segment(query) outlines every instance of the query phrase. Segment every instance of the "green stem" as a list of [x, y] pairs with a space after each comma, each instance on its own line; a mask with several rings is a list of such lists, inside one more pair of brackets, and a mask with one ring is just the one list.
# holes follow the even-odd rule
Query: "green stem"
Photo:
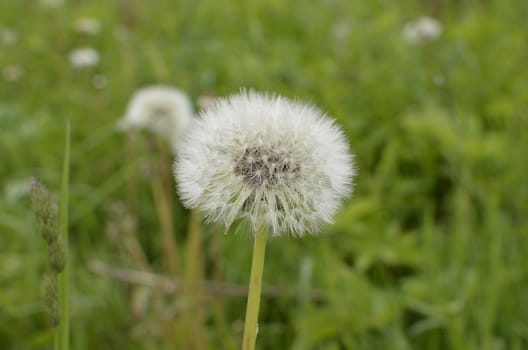
[[199, 212], [195, 209], [191, 209], [189, 213], [190, 215], [188, 233], [188, 239], [186, 247], [186, 268], [184, 292], [185, 298], [187, 300], [186, 317], [189, 328], [187, 335], [189, 342], [188, 347], [197, 350], [203, 350], [208, 348], [207, 341], [207, 333], [205, 327], [206, 321], [204, 316], [203, 293], [203, 259], [202, 244], [203, 246]]
[[54, 346], [53, 349], [56, 350], [60, 350], [60, 329], [59, 327], [55, 327], [54, 333], [54, 337], [53, 342]]
[[259, 311], [263, 272], [267, 235], [266, 227], [262, 226], [256, 231], [254, 246], [251, 271], [249, 286], [248, 297], [244, 330], [244, 334], [242, 346], [242, 350], [254, 350], [256, 341], [257, 331], [257, 324]]
[[64, 269], [59, 275], [59, 305], [61, 306], [60, 329], [60, 350], [69, 350], [69, 271], [71, 262], [69, 258], [68, 235], [68, 202], [69, 198], [68, 194], [69, 178], [70, 154], [70, 136], [71, 132], [70, 123], [68, 120], [66, 131], [65, 151], [62, 174], [60, 213], [60, 234], [63, 239], [65, 249], [64, 249], [66, 265]]
[[162, 233], [164, 266], [169, 274], [175, 276], [181, 273], [179, 250], [175, 236], [172, 212], [173, 208], [172, 198], [170, 194], [174, 191], [171, 187], [171, 178], [167, 176], [167, 166], [169, 157], [165, 144], [158, 138], [158, 145], [160, 150], [160, 154], [153, 166], [155, 169], [154, 175], [151, 182], [153, 195]]

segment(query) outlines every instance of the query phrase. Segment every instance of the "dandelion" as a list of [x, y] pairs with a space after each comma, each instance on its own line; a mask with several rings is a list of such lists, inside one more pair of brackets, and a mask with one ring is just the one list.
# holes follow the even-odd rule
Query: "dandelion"
[[247, 217], [255, 228], [263, 225], [271, 228], [274, 235], [286, 233], [301, 236], [307, 233], [314, 234], [318, 232], [322, 224], [330, 222], [342, 199], [350, 193], [351, 182], [354, 172], [344, 135], [337, 125], [318, 109], [279, 97], [272, 97], [251, 92], [241, 94], [222, 100], [204, 112], [189, 131], [186, 141], [182, 146], [175, 172], [179, 185], [179, 192], [184, 203], [188, 207], [201, 209], [209, 220], [223, 222], [228, 228], [236, 218]]
[[187, 95], [181, 90], [167, 86], [150, 86], [138, 90], [132, 97], [127, 107], [126, 114], [118, 124], [121, 129], [125, 130], [145, 128], [165, 138], [170, 142], [172, 150], [176, 152], [179, 144], [183, 138], [183, 134], [191, 122], [193, 114], [193, 109], [190, 101]]
[[94, 66], [99, 63], [100, 57], [98, 51], [93, 48], [88, 47], [79, 48], [75, 49], [70, 53], [69, 58], [71, 64], [75, 67], [80, 68]]
[[243, 349], [254, 349], [257, 331], [257, 324], [266, 242], [269, 229], [273, 235], [289, 234], [299, 236], [318, 233], [322, 225], [331, 221], [343, 198], [350, 194], [352, 179], [355, 174], [353, 163], [343, 132], [325, 113], [310, 105], [306, 105], [277, 96], [262, 95], [254, 92], [243, 93], [221, 100], [203, 112], [188, 132], [179, 152], [175, 170], [180, 196], [187, 207], [200, 209], [209, 220], [223, 222], [227, 229], [236, 218], [247, 218], [252, 225], [255, 237], [243, 340]]
[[441, 35], [443, 30], [442, 25], [438, 20], [425, 16], [423, 16], [414, 21], [407, 23], [404, 28], [403, 33], [404, 37], [408, 42], [415, 43], [422, 43], [430, 41], [437, 39]]
[[80, 17], [75, 20], [74, 24], [74, 28], [78, 33], [90, 35], [95, 35], [99, 33], [100, 29], [100, 23], [97, 19], [88, 17]]

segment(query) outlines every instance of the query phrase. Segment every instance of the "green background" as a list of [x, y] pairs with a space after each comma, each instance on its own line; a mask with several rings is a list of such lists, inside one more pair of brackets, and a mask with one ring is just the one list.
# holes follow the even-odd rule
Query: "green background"
[[[136, 89], [153, 83], [180, 86], [195, 102], [201, 94], [228, 95], [245, 87], [274, 92], [312, 102], [336, 118], [348, 136], [359, 170], [354, 193], [323, 234], [302, 239], [273, 238], [268, 245], [264, 284], [294, 290], [292, 296], [263, 297], [257, 345], [262, 349], [528, 349], [528, 162], [528, 31], [526, 21], [528, 2], [519, 0], [457, 1], [451, 0], [409, 1], [280, 0], [258, 1], [68, 1], [54, 8], [37, 1], [0, 1], [0, 30], [12, 29], [19, 35], [15, 43], [0, 42], [0, 320], [0, 349], [48, 349], [52, 338], [42, 307], [40, 280], [46, 268], [47, 249], [37, 230], [29, 202], [28, 187], [31, 175], [45, 181], [58, 199], [66, 120], [72, 120], [72, 137], [70, 231], [72, 277], [72, 349], [158, 349], [163, 343], [155, 333], [160, 316], [150, 307], [138, 317], [133, 308], [143, 289], [93, 273], [88, 264], [94, 260], [121, 267], [130, 267], [130, 259], [108, 233], [108, 226], [123, 216], [110, 214], [115, 206], [132, 211], [138, 226], [139, 239], [154, 272], [161, 272], [159, 226], [148, 176], [141, 168], [153, 155], [146, 132], [131, 140], [115, 130], [115, 123], [124, 114], [127, 102]], [[252, 239], [243, 230], [224, 236], [218, 226], [204, 225], [204, 246], [207, 279], [216, 265], [222, 266], [224, 281], [244, 285], [248, 279]], [[207, 337], [211, 349], [235, 348], [240, 340], [245, 301], [242, 297], [219, 296], [213, 304], [222, 307], [226, 322], [222, 329], [215, 321], [212, 308], [207, 308]], [[439, 39], [421, 44], [407, 42], [402, 35], [404, 24], [423, 15], [434, 16], [444, 25]], [[94, 47], [100, 54], [100, 63], [93, 67], [75, 68], [68, 62], [69, 51], [82, 46]], [[188, 215], [171, 191], [175, 204], [172, 211], [179, 244], [185, 248]], [[75, 20], [87, 16], [98, 20], [102, 28], [93, 36], [75, 32]], [[324, 300], [313, 300], [308, 296], [315, 290], [324, 295]], [[13, 80], [13, 65], [21, 74]]]

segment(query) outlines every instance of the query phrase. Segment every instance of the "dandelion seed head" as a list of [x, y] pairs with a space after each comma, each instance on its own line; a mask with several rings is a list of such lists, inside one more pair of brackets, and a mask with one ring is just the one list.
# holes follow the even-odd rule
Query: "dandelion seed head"
[[228, 228], [236, 218], [248, 218], [254, 228], [265, 224], [275, 235], [288, 234], [299, 236], [318, 233], [323, 224], [330, 223], [343, 198], [350, 194], [352, 179], [355, 174], [353, 163], [344, 134], [334, 121], [317, 108], [277, 96], [272, 96], [251, 92], [243, 92], [225, 99], [221, 99], [204, 111], [189, 130], [179, 152], [175, 170], [180, 196], [187, 207], [200, 209], [210, 221], [220, 221]]
[[167, 139], [171, 144], [173, 151], [176, 151], [185, 131], [191, 122], [193, 115], [193, 110], [191, 102], [187, 95], [182, 90], [167, 86], [150, 86], [138, 90], [132, 97], [128, 105], [126, 113], [122, 120], [118, 123], [119, 127], [125, 130], [145, 128]]
[[84, 47], [75, 49], [69, 54], [69, 58], [70, 62], [74, 67], [79, 68], [94, 66], [99, 63], [100, 57], [98, 51], [93, 48], [89, 47]]
[[414, 21], [408, 22], [405, 26], [403, 32], [404, 37], [408, 42], [415, 43], [423, 43], [429, 41], [435, 40], [442, 34], [443, 28], [441, 23], [437, 20], [426, 16], [423, 16]]

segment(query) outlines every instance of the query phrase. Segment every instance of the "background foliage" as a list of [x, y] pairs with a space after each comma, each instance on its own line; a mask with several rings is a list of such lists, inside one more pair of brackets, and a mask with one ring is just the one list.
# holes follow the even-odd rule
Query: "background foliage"
[[[46, 265], [46, 246], [37, 233], [27, 191], [30, 177], [37, 176], [58, 192], [66, 119], [72, 120], [71, 220], [72, 278], [72, 345], [74, 349], [157, 349], [158, 307], [141, 312], [153, 292], [96, 274], [88, 266], [95, 260], [123, 267], [138, 266], [122, 249], [123, 241], [112, 236], [112, 225], [124, 225], [127, 211], [137, 227], [138, 238], [153, 272], [162, 272], [160, 230], [148, 175], [142, 170], [154, 153], [146, 135], [130, 139], [115, 130], [115, 122], [123, 115], [128, 98], [140, 86], [162, 83], [182, 87], [195, 101], [201, 94], [227, 95], [245, 87], [271, 91], [313, 102], [337, 118], [349, 137], [360, 170], [354, 194], [326, 233], [308, 239], [274, 239], [269, 243], [264, 284], [294, 289], [293, 296], [263, 299], [258, 345], [265, 349], [528, 349], [528, 190], [526, 154], [528, 150], [528, 32], [525, 27], [528, 1], [343, 1], [337, 0], [299, 1], [68, 1], [53, 7], [50, 1], [0, 1], [0, 28], [17, 31], [15, 43], [0, 42], [0, 310], [0, 349], [45, 349], [52, 338], [41, 309], [40, 280]], [[205, 274], [209, 280], [220, 265], [223, 281], [245, 285], [249, 272], [251, 240], [245, 233], [219, 235], [220, 227], [204, 227]], [[240, 338], [245, 298], [221, 296], [206, 307], [207, 337], [211, 349], [235, 348]], [[426, 14], [439, 18], [445, 29], [440, 39], [415, 45], [402, 39], [404, 23]], [[80, 69], [69, 65], [68, 52], [81, 45], [97, 48], [101, 57], [99, 65]], [[188, 214], [176, 200], [172, 211], [179, 244], [185, 248]], [[99, 20], [100, 33], [90, 36], [74, 31], [74, 22], [83, 15]], [[213, 310], [222, 310], [225, 324], [219, 326]], [[312, 300], [310, 292], [322, 292], [324, 300]], [[13, 66], [18, 67], [19, 77], [13, 80]]]

